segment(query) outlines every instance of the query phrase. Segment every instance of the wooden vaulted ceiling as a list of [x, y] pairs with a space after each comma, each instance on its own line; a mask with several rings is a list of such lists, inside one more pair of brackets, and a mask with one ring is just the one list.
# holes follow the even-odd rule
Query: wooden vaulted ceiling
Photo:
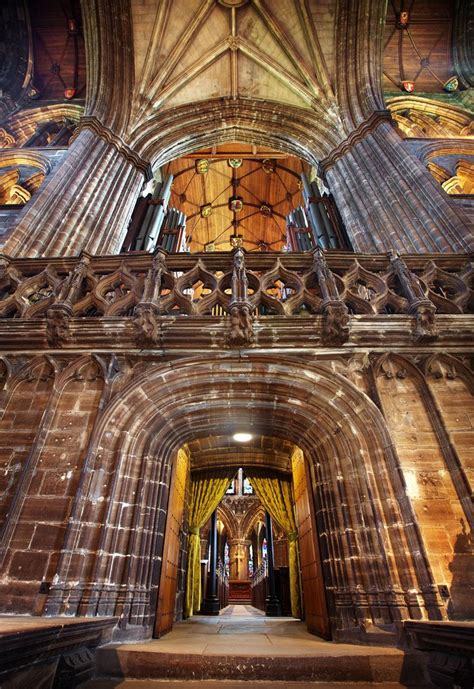
[[[415, 93], [443, 93], [443, 85], [454, 73], [452, 59], [452, 34], [455, 0], [389, 0], [385, 30], [383, 87], [386, 92], [401, 91], [401, 82], [405, 80], [415, 82]], [[399, 22], [400, 11], [408, 11], [408, 26], [402, 27]]]
[[[344, 93], [351, 88], [350, 65], [355, 57], [345, 53], [350, 47], [339, 34], [344, 23], [357, 27], [361, 46], [367, 39], [367, 11], [362, 9], [363, 2], [339, 3], [334, 0], [279, 0], [275, 3], [268, 0], [130, 0], [131, 35], [120, 38], [125, 60], [129, 63], [133, 44], [133, 72], [127, 85], [132, 111], [126, 118], [127, 140], [133, 145], [138, 134], [157, 114], [182, 106], [216, 98], [241, 99], [295, 106], [315, 115], [315, 126], [330, 131], [344, 132]], [[107, 49], [98, 48], [91, 34], [93, 3], [84, 2], [82, 20], [79, 0], [27, 0], [32, 40], [29, 61], [33, 86], [39, 91], [39, 101], [65, 100], [65, 88], [75, 88], [74, 100], [85, 97], [86, 63], [82, 22], [83, 18], [88, 41], [88, 75], [91, 95], [97, 88], [100, 98], [110, 85], [114, 45], [107, 25]], [[417, 93], [442, 93], [442, 83], [454, 73], [451, 46], [457, 0], [389, 0], [385, 27], [383, 87], [387, 93], [399, 92], [401, 79], [415, 80]], [[403, 9], [410, 14], [409, 30], [399, 30], [396, 18]], [[76, 22], [77, 34], [67, 29], [70, 19]], [[125, 18], [128, 3], [124, 2], [120, 11]], [[107, 13], [105, 9], [99, 20], [105, 26]], [[358, 57], [358, 74], [365, 66]], [[357, 91], [362, 100], [364, 88], [362, 83]], [[90, 98], [89, 107], [94, 110], [95, 96]], [[104, 83], [91, 84], [98, 76]], [[373, 60], [368, 51], [363, 56]]]
[[28, 5], [31, 27], [31, 36], [33, 52], [33, 71], [28, 93], [34, 100], [49, 101], [59, 101], [84, 99], [86, 82], [86, 64], [81, 12], [79, 0], [29, 0]]
[[[286, 216], [289, 211], [303, 203], [300, 174], [307, 167], [298, 158], [259, 147], [241, 144], [228, 144], [201, 151], [171, 162], [165, 169], [165, 174], [174, 174], [170, 204], [182, 210], [187, 215], [187, 234], [192, 252], [206, 250], [227, 251], [231, 249], [230, 235], [242, 235], [244, 249], [251, 251], [279, 251], [286, 242]], [[230, 209], [229, 203], [234, 196], [243, 201], [243, 210], [236, 212]], [[201, 160], [208, 161], [208, 171], [203, 173], [196, 172]], [[228, 161], [241, 161], [240, 167], [232, 167]]]

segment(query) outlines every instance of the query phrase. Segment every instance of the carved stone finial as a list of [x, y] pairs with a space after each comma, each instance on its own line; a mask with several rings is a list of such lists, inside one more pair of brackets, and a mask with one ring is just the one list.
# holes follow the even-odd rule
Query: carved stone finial
[[234, 254], [233, 261], [232, 290], [232, 299], [231, 303], [247, 303], [248, 297], [248, 281], [245, 266], [245, 254], [241, 248], [237, 248]]
[[153, 257], [152, 266], [154, 270], [166, 270], [166, 254], [163, 249], [159, 248]]
[[393, 269], [399, 280], [403, 291], [410, 304], [409, 309], [409, 313], [413, 314], [415, 318], [413, 332], [416, 341], [423, 341], [435, 339], [438, 334], [435, 319], [436, 307], [426, 296], [423, 291], [422, 285], [416, 275], [411, 272], [405, 262], [401, 259], [399, 255], [393, 252], [389, 252], [389, 256]]
[[341, 344], [347, 340], [349, 333], [349, 321], [350, 319], [347, 307], [340, 297], [334, 275], [328, 266], [326, 260], [324, 253], [319, 246], [313, 252], [313, 270], [316, 275], [323, 300], [322, 301], [322, 312], [323, 316], [322, 325], [322, 340], [327, 344]]
[[0, 277], [3, 277], [4, 274], [7, 270], [10, 264], [10, 260], [5, 256], [1, 254], [0, 255]]

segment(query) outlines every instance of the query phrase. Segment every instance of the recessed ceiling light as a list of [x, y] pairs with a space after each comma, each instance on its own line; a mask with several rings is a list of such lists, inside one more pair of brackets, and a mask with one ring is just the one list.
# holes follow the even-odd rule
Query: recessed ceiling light
[[251, 440], [253, 436], [249, 433], [242, 432], [240, 433], [236, 433], [233, 435], [233, 439], [238, 442], [247, 442]]

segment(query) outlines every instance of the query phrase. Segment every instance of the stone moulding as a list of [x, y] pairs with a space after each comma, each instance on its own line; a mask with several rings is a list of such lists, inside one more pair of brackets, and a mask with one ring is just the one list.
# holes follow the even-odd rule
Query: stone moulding
[[393, 123], [392, 117], [390, 111], [386, 110], [376, 111], [366, 120], [362, 123], [324, 159], [319, 162], [319, 175], [323, 180], [327, 171], [336, 164], [338, 160], [345, 156], [356, 145], [383, 122]]
[[70, 141], [71, 145], [75, 140], [83, 129], [90, 129], [99, 137], [114, 147], [123, 157], [127, 161], [132, 164], [135, 168], [143, 173], [145, 177], [145, 181], [149, 181], [153, 177], [151, 165], [148, 161], [144, 159], [129, 146], [107, 126], [103, 125], [97, 117], [93, 116], [83, 116], [73, 134]]

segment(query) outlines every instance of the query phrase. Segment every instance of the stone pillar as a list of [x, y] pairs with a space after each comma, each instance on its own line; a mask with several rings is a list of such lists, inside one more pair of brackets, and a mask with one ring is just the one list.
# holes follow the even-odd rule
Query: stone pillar
[[410, 153], [384, 113], [376, 113], [361, 125], [321, 163], [321, 172], [334, 197], [345, 224], [354, 249], [358, 252], [383, 252], [394, 250], [404, 253], [417, 252], [464, 252], [474, 248], [472, 233], [469, 228], [469, 221], [462, 211], [452, 205], [450, 200], [418, 158]]
[[149, 174], [148, 165], [108, 129], [102, 125], [94, 118], [88, 118], [72, 144], [63, 162], [46, 182], [42, 189], [24, 209], [4, 248], [4, 253], [11, 256], [37, 257], [42, 256], [74, 256], [83, 251], [93, 254], [104, 254], [119, 253], [135, 202], [144, 181]]
[[217, 581], [216, 577], [217, 573], [217, 510], [215, 510], [211, 516], [210, 533], [209, 531], [210, 551], [209, 576], [206, 597], [203, 603], [202, 612], [207, 615], [218, 615], [220, 607], [217, 592]]
[[272, 521], [268, 512], [265, 513], [266, 519], [267, 558], [268, 560], [268, 594], [265, 603], [265, 614], [268, 616], [281, 616], [281, 606], [276, 594], [276, 586], [274, 568], [273, 541]]

